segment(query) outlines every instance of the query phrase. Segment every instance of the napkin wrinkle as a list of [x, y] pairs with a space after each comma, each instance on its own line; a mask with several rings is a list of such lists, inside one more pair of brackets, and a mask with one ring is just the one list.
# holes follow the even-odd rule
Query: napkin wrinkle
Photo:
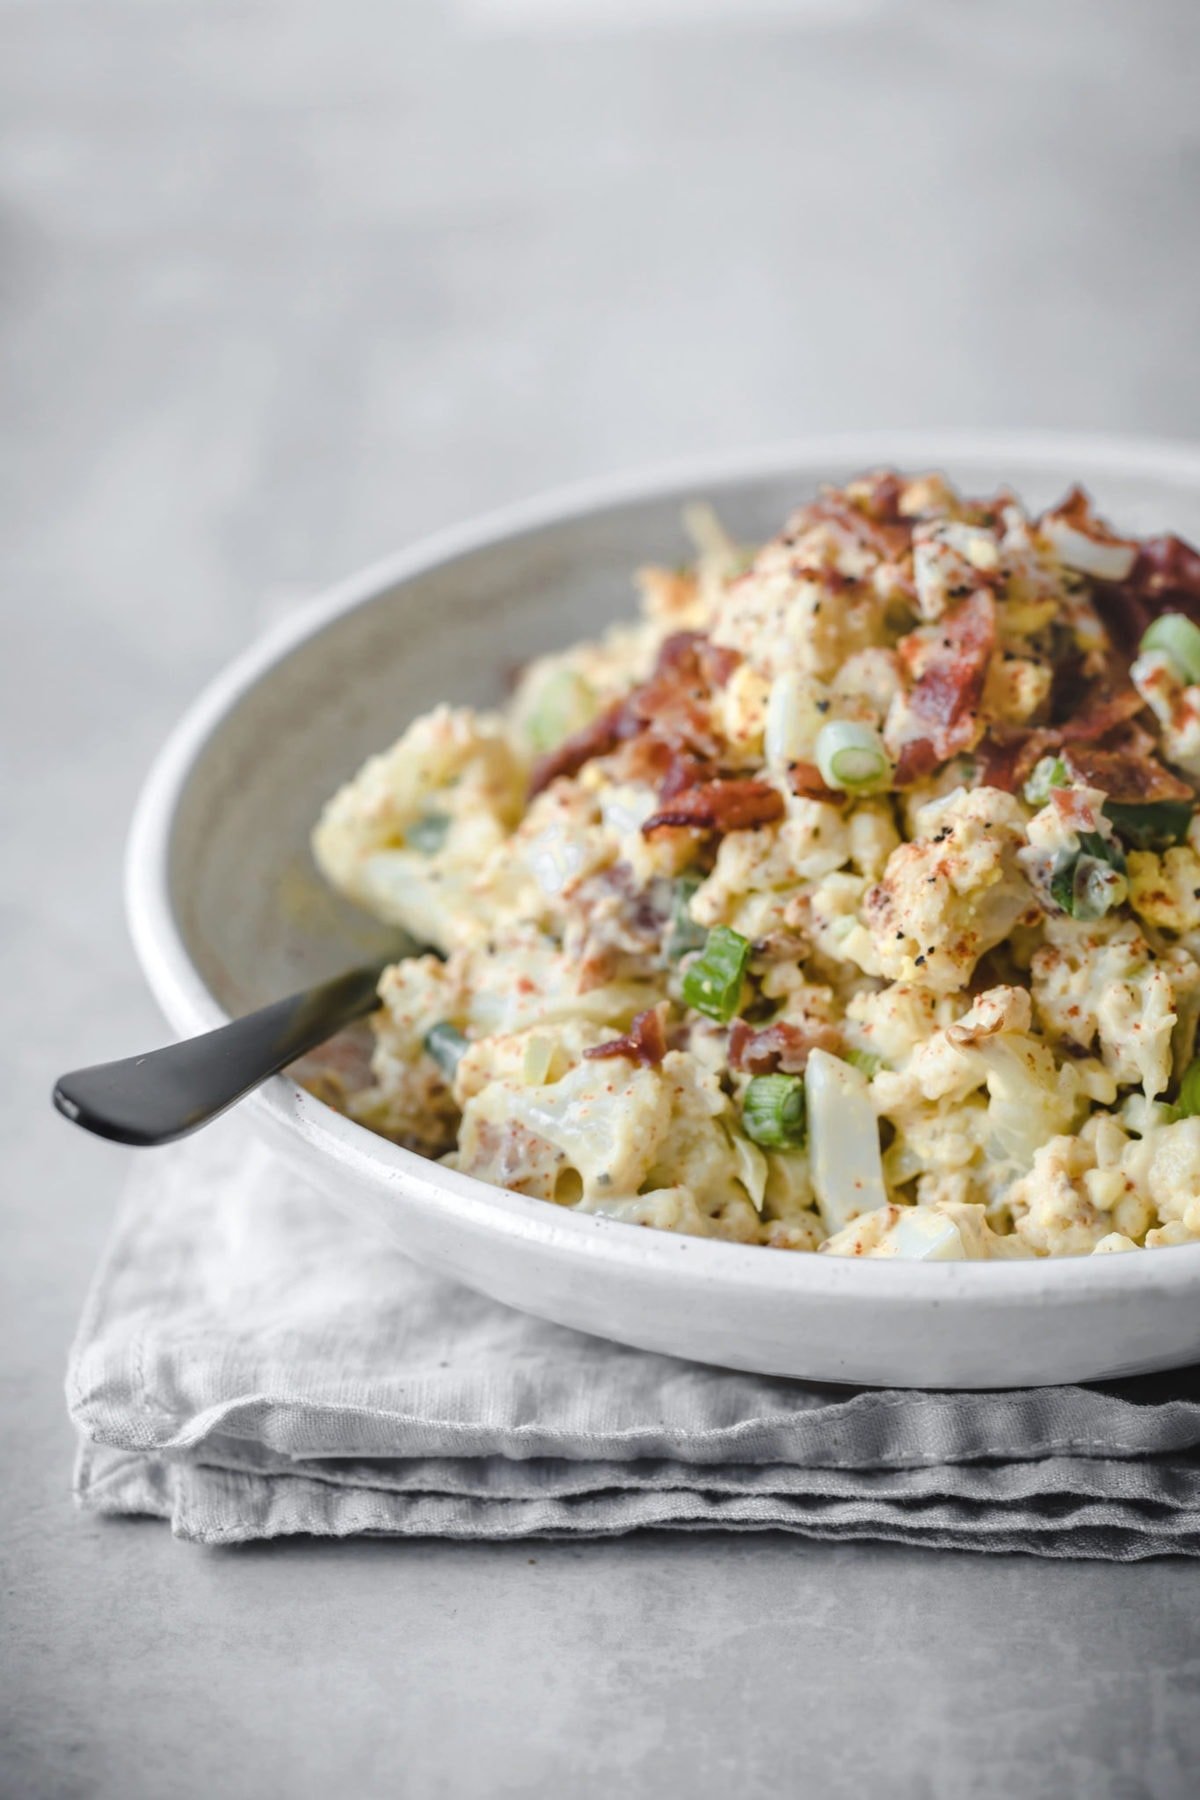
[[298, 1532], [508, 1539], [539, 1535], [600, 1536], [637, 1528], [779, 1530], [830, 1539], [874, 1537], [938, 1546], [1131, 1559], [1159, 1553], [1200, 1554], [1200, 1369], [1085, 1387], [966, 1393], [840, 1388], [722, 1370], [605, 1342], [503, 1307], [410, 1262], [315, 1193], [232, 1118], [201, 1137], [137, 1160], [71, 1354], [67, 1402], [81, 1436], [75, 1493], [88, 1510], [164, 1517], [180, 1537], [220, 1545]]

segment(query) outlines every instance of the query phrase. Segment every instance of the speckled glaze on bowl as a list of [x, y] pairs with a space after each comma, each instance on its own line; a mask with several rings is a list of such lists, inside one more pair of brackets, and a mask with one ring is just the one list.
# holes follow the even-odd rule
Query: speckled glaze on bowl
[[[839, 481], [872, 464], [942, 468], [972, 491], [1009, 483], [1036, 507], [1079, 478], [1122, 527], [1200, 535], [1200, 447], [1050, 437], [896, 433], [822, 440], [576, 489], [445, 534], [365, 572], [302, 610], [238, 658], [197, 700], [158, 757], [138, 804], [127, 859], [130, 928], [148, 980], [171, 1025], [182, 1035], [198, 1032], [373, 952], [385, 942], [378, 928], [323, 888], [307, 850], [310, 825], [331, 790], [438, 697], [474, 704], [496, 699], [513, 664], [544, 648], [563, 646], [631, 610], [630, 572], [641, 563], [681, 558], [680, 504], [708, 497], [736, 533], [752, 540], [772, 533], [790, 508], [823, 480]], [[1011, 1264], [863, 1262], [697, 1240], [576, 1213], [490, 1187], [399, 1149], [340, 1116], [281, 1076], [246, 1103], [247, 1116], [305, 1178], [388, 1233], [411, 1256], [504, 1302], [591, 1333], [697, 1361], [827, 1382], [980, 1389], [1109, 1378], [1200, 1359], [1200, 1245], [1138, 1254]]]

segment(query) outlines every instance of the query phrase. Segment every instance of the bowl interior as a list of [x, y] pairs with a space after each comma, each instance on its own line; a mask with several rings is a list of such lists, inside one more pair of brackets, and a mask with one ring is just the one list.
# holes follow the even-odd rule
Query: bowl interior
[[[388, 746], [412, 718], [439, 699], [476, 704], [501, 700], [515, 667], [543, 649], [564, 646], [633, 611], [631, 572], [644, 562], [676, 563], [688, 553], [679, 510], [687, 499], [709, 498], [733, 532], [752, 541], [770, 534], [819, 481], [844, 479], [873, 459], [849, 450], [838, 460], [795, 459], [782, 470], [695, 483], [539, 523], [459, 551], [399, 580], [366, 581], [347, 606], [267, 666], [219, 717], [190, 765], [176, 808], [168, 855], [169, 900], [184, 948], [205, 986], [226, 1012], [236, 1014], [387, 946], [386, 933], [326, 889], [313, 865], [307, 837], [323, 801], [371, 752]], [[904, 466], [940, 466], [967, 488], [982, 492], [1007, 483], [1035, 507], [1053, 500], [1072, 478], [1082, 479], [1119, 528], [1200, 535], [1200, 484], [1191, 473], [1134, 462], [1123, 468], [1110, 452], [1089, 456], [1044, 450], [1022, 456], [978, 450], [940, 458], [932, 445], [916, 460], [905, 445]]]

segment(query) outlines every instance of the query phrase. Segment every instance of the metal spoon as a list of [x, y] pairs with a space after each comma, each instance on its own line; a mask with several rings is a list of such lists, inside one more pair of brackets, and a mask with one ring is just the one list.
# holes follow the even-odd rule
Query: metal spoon
[[213, 1119], [285, 1066], [376, 1006], [376, 988], [383, 970], [398, 958], [393, 956], [355, 969], [254, 1012], [210, 1032], [143, 1055], [73, 1071], [59, 1078], [53, 1090], [53, 1103], [64, 1116], [93, 1133], [121, 1143], [139, 1146], [162, 1145], [191, 1133]]

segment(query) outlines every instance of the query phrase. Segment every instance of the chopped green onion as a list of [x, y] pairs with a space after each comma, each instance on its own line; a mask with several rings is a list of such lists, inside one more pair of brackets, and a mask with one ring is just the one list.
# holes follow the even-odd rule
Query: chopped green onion
[[703, 950], [688, 967], [683, 977], [682, 994], [687, 1005], [721, 1023], [728, 1023], [738, 1011], [746, 965], [750, 954], [750, 942], [740, 934], [725, 926], [718, 926], [709, 932]]
[[1177, 1117], [1188, 1117], [1200, 1114], [1200, 1056], [1192, 1061], [1182, 1077], [1179, 1093], [1176, 1103]]
[[569, 669], [559, 669], [549, 676], [538, 692], [526, 726], [528, 737], [535, 751], [545, 753], [555, 748], [574, 732], [590, 724], [597, 714], [599, 703], [593, 688], [585, 679]]
[[852, 792], [863, 791], [886, 784], [891, 778], [892, 766], [879, 733], [872, 727], [856, 721], [831, 721], [822, 727], [817, 736], [815, 748], [816, 761], [822, 777], [828, 786]]
[[448, 1081], [453, 1079], [459, 1062], [469, 1043], [467, 1037], [449, 1022], [439, 1022], [429, 1029], [423, 1040], [423, 1047]]
[[671, 919], [664, 945], [665, 955], [669, 961], [677, 961], [686, 954], [703, 949], [708, 937], [706, 928], [696, 923], [691, 916], [690, 902], [702, 884], [702, 877], [695, 874], [682, 876], [675, 885]]
[[1125, 803], [1106, 801], [1103, 809], [1118, 835], [1135, 848], [1147, 850], [1161, 850], [1185, 841], [1194, 811], [1193, 803], [1189, 801], [1165, 801], [1142, 803]]
[[756, 1143], [774, 1150], [797, 1146], [803, 1142], [805, 1133], [805, 1097], [803, 1080], [798, 1075], [772, 1074], [755, 1077], [747, 1084], [742, 1100], [742, 1130]]
[[1039, 759], [1024, 786], [1024, 799], [1031, 805], [1040, 807], [1046, 804], [1053, 789], [1070, 786], [1071, 776], [1063, 758], [1047, 756]]
[[451, 823], [449, 815], [442, 813], [428, 813], [414, 822], [405, 833], [406, 846], [430, 857], [437, 853], [443, 846]]
[[846, 1053], [845, 1059], [849, 1064], [857, 1069], [870, 1081], [883, 1065], [883, 1058], [876, 1054], [870, 1052], [853, 1049]]
[[1183, 614], [1167, 612], [1154, 619], [1140, 641], [1139, 652], [1158, 651], [1166, 655], [1181, 678], [1188, 684], [1200, 684], [1200, 628]]
[[1098, 833], [1078, 833], [1079, 851], [1060, 851], [1051, 870], [1050, 890], [1052, 899], [1068, 915], [1082, 921], [1093, 922], [1125, 900], [1128, 891], [1125, 879], [1125, 856], [1119, 845]]

